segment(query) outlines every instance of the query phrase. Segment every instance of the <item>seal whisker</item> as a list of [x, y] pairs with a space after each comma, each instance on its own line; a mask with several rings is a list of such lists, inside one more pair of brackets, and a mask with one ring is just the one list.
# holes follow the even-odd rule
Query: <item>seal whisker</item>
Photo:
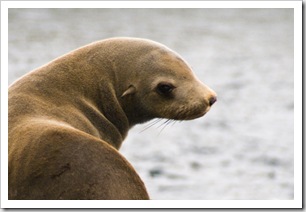
[[[163, 130], [166, 128], [167, 125], [171, 122], [171, 119], [166, 120], [165, 122], [160, 125], [158, 128], [162, 126], [163, 126], [161, 129], [158, 135], [159, 136]], [[164, 125], [164, 126], [163, 125]]]
[[165, 121], [156, 128], [159, 128], [164, 125], [167, 125], [171, 120], [172, 119], [168, 119]]
[[177, 121], [172, 119], [168, 119], [163, 123], [161, 123], [163, 124], [158, 127], [158, 128], [162, 126], [162, 125], [164, 125], [160, 131], [158, 135], [162, 134], [161, 133], [166, 127], [167, 126], [172, 123], [172, 127], [173, 125], [173, 124]]
[[176, 120], [171, 120], [172, 122], [172, 126], [174, 126], [174, 124], [178, 121]]
[[138, 133], [141, 133], [150, 128], [158, 123], [162, 120], [164, 119], [158, 118], [160, 119], [156, 119], [148, 123], [144, 128], [145, 129], [143, 129]]

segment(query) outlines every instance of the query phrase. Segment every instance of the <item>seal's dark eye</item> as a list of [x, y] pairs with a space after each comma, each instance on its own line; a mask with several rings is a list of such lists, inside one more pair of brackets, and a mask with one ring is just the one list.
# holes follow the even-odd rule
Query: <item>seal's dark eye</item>
[[172, 84], [168, 83], [159, 83], [157, 87], [157, 92], [162, 95], [170, 95], [174, 88], [175, 88]]

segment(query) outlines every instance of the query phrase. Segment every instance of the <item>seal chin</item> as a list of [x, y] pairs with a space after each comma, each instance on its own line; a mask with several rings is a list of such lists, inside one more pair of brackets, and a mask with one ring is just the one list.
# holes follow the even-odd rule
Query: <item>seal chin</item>
[[208, 112], [210, 108], [207, 108], [207, 109], [200, 112], [201, 113], [195, 113], [197, 114], [190, 115], [184, 119], [182, 120], [191, 120], [199, 118], [203, 116]]

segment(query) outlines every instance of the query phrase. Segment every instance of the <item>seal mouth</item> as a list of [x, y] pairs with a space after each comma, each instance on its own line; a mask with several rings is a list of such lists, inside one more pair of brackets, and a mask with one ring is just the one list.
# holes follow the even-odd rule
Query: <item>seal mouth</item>
[[204, 116], [209, 110], [210, 109], [206, 109], [206, 110], [201, 112], [197, 114], [192, 115], [184, 119], [185, 120], [190, 120], [199, 118]]
[[204, 110], [203, 107], [197, 106], [199, 107], [189, 108], [183, 107], [179, 110], [176, 113], [176, 114], [173, 119], [176, 120], [191, 120], [202, 117], [203, 116], [210, 110], [210, 106], [204, 107]]

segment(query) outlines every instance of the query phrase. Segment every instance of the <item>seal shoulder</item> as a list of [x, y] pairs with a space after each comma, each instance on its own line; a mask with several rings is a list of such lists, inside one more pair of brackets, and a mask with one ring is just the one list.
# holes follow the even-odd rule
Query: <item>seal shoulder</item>
[[[114, 148], [106, 142], [84, 133], [64, 124], [56, 123], [58, 124], [50, 126], [50, 122], [48, 126], [41, 125], [40, 129], [41, 133], [37, 133], [38, 127], [36, 127], [35, 139], [27, 138], [30, 142], [27, 144], [29, 148], [25, 148], [18, 155], [18, 159], [15, 157], [10, 157], [9, 165], [16, 167], [10, 174], [9, 184], [10, 194], [9, 199], [114, 199], [150, 199], [142, 181], [136, 172], [126, 159]], [[23, 181], [16, 181], [13, 179], [20, 176], [19, 170], [26, 170], [23, 174]], [[23, 169], [18, 169], [18, 160], [24, 160]], [[31, 190], [25, 189], [23, 190], [13, 191], [16, 186], [23, 188], [31, 187]], [[28, 136], [31, 137], [32, 133], [28, 131]]]

